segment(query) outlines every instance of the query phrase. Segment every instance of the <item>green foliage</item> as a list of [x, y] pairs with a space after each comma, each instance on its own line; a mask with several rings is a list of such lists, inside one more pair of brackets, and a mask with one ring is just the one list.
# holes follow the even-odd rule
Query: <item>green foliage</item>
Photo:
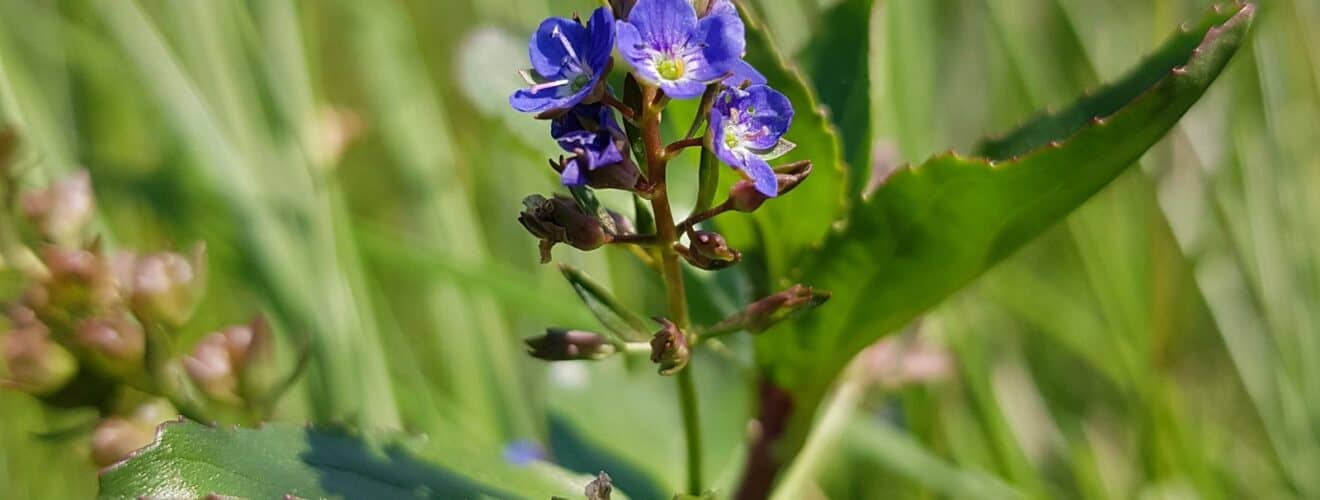
[[209, 495], [244, 498], [282, 498], [288, 495], [301, 498], [541, 498], [579, 493], [587, 480], [576, 479], [543, 463], [520, 469], [508, 464], [495, 450], [433, 435], [444, 442], [424, 448], [406, 441], [375, 441], [341, 431], [316, 429], [287, 424], [270, 424], [254, 430], [217, 428], [183, 420], [161, 425], [157, 442], [137, 452], [133, 457], [102, 472], [101, 498], [200, 498]]
[[1126, 78], [1058, 115], [1036, 121], [1008, 140], [1024, 146], [1006, 147], [995, 141], [987, 147], [995, 154], [1014, 153], [1013, 157], [977, 159], [947, 153], [891, 174], [879, 189], [852, 209], [845, 229], [834, 234], [798, 278], [835, 294], [827, 314], [808, 315], [792, 327], [759, 338], [757, 360], [772, 371], [775, 381], [808, 394], [822, 390], [846, 362], [861, 349], [930, 308], [1029, 241], [1100, 190], [1164, 136], [1218, 76], [1243, 41], [1255, 9], [1241, 6], [1211, 15], [1195, 28], [1179, 34]]

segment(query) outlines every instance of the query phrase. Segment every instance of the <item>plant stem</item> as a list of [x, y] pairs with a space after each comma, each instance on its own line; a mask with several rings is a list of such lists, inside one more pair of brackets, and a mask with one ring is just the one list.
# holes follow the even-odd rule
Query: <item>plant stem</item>
[[[682, 273], [674, 246], [678, 241], [678, 234], [668, 196], [666, 177], [667, 152], [661, 138], [659, 125], [661, 106], [656, 103], [657, 89], [646, 87], [643, 92], [643, 102], [650, 103], [644, 111], [640, 126], [648, 165], [648, 177], [656, 186], [651, 202], [656, 224], [656, 233], [659, 240], [660, 268], [665, 285], [669, 320], [674, 322], [685, 335], [691, 329]], [[693, 367], [691, 363], [676, 375], [687, 448], [687, 489], [690, 494], [699, 494], [702, 487], [701, 441], [698, 405], [692, 371]]]

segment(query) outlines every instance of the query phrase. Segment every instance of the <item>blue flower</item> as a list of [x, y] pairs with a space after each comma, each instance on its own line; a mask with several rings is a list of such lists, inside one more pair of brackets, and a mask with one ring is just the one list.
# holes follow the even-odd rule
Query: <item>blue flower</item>
[[532, 70], [522, 72], [530, 87], [516, 91], [509, 99], [511, 106], [522, 112], [542, 112], [567, 109], [589, 99], [608, 70], [614, 43], [614, 18], [608, 8], [597, 8], [585, 27], [578, 21], [562, 18], [550, 18], [543, 21], [530, 40], [529, 51]]
[[698, 97], [704, 92], [706, 85], [724, 79], [740, 61], [745, 49], [744, 26], [731, 5], [723, 6], [718, 2], [707, 16], [700, 18], [689, 0], [638, 0], [630, 13], [627, 21], [617, 21], [617, 45], [620, 52], [634, 68], [637, 77], [661, 88], [668, 96], [681, 99]]
[[716, 98], [709, 117], [710, 145], [717, 157], [730, 166], [741, 171], [754, 181], [757, 191], [768, 197], [775, 197], [778, 193], [777, 177], [767, 161], [783, 155], [792, 149], [795, 145], [781, 138], [791, 125], [794, 112], [790, 101], [781, 93], [765, 85], [753, 85], [743, 89], [726, 87]]
[[615, 119], [611, 109], [601, 104], [583, 104], [575, 107], [567, 113], [553, 120], [551, 126], [551, 135], [565, 151], [574, 155], [562, 165], [561, 180], [565, 186], [580, 186], [589, 183], [588, 174], [595, 170], [623, 163], [626, 158], [618, 145], [626, 143], [626, 137]]
[[[732, 63], [728, 69], [731, 75], [722, 82], [725, 86], [740, 87], [746, 84], [751, 85], [761, 85], [767, 83], [767, 79], [757, 70], [753, 66], [741, 59], [745, 55], [745, 51], [739, 54], [740, 58]], [[733, 22], [742, 23], [736, 7], [731, 0], [714, 0], [705, 16], [730, 16]]]

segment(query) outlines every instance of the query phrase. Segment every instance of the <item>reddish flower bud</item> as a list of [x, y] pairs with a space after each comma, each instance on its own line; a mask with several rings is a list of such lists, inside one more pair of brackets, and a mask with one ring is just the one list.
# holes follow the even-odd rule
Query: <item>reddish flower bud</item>
[[183, 358], [183, 366], [189, 376], [205, 395], [216, 401], [232, 404], [239, 403], [238, 387], [239, 381], [235, 372], [234, 361], [230, 353], [229, 341], [223, 333], [216, 332], [204, 337], [194, 348], [193, 353]]
[[527, 339], [524, 342], [530, 355], [538, 359], [549, 361], [556, 361], [598, 359], [603, 359], [615, 353], [614, 346], [608, 343], [607, 339], [599, 334], [585, 331], [556, 329], [552, 328], [546, 330], [544, 335]]
[[[759, 208], [769, 198], [757, 190], [752, 180], [739, 180], [731, 189], [728, 201], [728, 207], [733, 210], [743, 212], [752, 212]], [[803, 182], [811, 174], [813, 164], [809, 161], [799, 161], [776, 169], [776, 178], [778, 185], [778, 195], [781, 196], [790, 192]]]
[[107, 372], [120, 375], [130, 374], [142, 369], [145, 350], [145, 335], [141, 327], [136, 321], [121, 314], [114, 314], [105, 316], [90, 318], [78, 322], [76, 329], [76, 342], [94, 357], [94, 363]]
[[74, 314], [95, 313], [116, 305], [120, 299], [117, 281], [111, 268], [101, 256], [93, 251], [78, 249], [71, 249], [48, 245], [40, 249], [40, 258], [47, 273], [24, 300], [40, 312], [48, 308]]
[[127, 271], [125, 286], [130, 296], [133, 310], [143, 317], [175, 326], [183, 325], [192, 315], [205, 290], [205, 246], [198, 243], [188, 257], [172, 252], [161, 252], [133, 258], [127, 267], [121, 267], [120, 273]]
[[91, 455], [94, 463], [100, 467], [107, 467], [123, 459], [133, 452], [150, 444], [154, 441], [154, 425], [145, 425], [131, 419], [119, 417], [110, 417], [101, 421], [92, 432], [91, 441]]
[[69, 176], [54, 183], [46, 189], [27, 192], [21, 197], [21, 206], [24, 217], [46, 240], [67, 245], [78, 245], [79, 237], [94, 214], [95, 203], [89, 174], [85, 170], [76, 172]]
[[6, 371], [4, 385], [34, 395], [45, 395], [53, 393], [64, 387], [76, 374], [78, 370], [77, 360], [65, 349], [50, 338], [49, 331], [45, 325], [33, 322], [26, 324], [14, 324], [15, 329], [0, 338], [0, 354]]
[[689, 234], [689, 248], [680, 252], [686, 260], [695, 267], [708, 270], [717, 270], [729, 267], [741, 261], [742, 254], [728, 246], [726, 239], [718, 233], [707, 231], [694, 231]]

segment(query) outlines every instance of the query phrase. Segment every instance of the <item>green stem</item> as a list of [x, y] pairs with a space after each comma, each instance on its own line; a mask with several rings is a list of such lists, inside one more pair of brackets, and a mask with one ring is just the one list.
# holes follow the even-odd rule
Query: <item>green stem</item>
[[[683, 280], [675, 245], [679, 238], [668, 196], [666, 177], [667, 152], [660, 135], [660, 115], [663, 107], [656, 103], [657, 90], [648, 87], [643, 90], [643, 102], [650, 103], [644, 111], [640, 126], [647, 159], [648, 177], [657, 186], [651, 202], [655, 220], [661, 272], [666, 288], [669, 320], [674, 322], [685, 334], [691, 329]], [[699, 494], [702, 488], [700, 423], [696, 391], [692, 373], [694, 367], [690, 364], [676, 375], [687, 448], [687, 489], [690, 494]]]

